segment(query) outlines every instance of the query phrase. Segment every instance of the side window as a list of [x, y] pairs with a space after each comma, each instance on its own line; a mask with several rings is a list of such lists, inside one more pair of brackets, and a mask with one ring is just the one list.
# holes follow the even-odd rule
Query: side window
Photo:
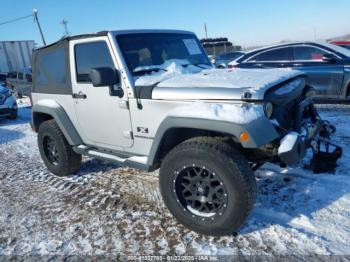
[[23, 73], [21, 72], [18, 73], [18, 78], [19, 80], [23, 80]]
[[66, 83], [66, 70], [65, 51], [64, 47], [60, 47], [50, 50], [46, 50], [39, 53], [37, 59], [37, 63], [36, 68], [37, 66], [36, 79], [36, 85], [43, 86], [50, 84], [51, 86], [54, 85], [64, 86]]
[[293, 58], [292, 48], [291, 47], [288, 47], [284, 48], [279, 48], [267, 51], [265, 51], [252, 57], [248, 62], [264, 62], [283, 61], [291, 61]]
[[112, 60], [106, 41], [98, 41], [100, 42], [95, 42], [79, 44], [75, 45], [75, 56], [76, 68], [77, 82], [91, 82], [89, 75], [90, 70], [94, 68], [105, 67], [110, 67], [114, 68], [113, 60]]
[[321, 49], [309, 46], [297, 46], [295, 47], [294, 48], [294, 59], [297, 60], [303, 60], [318, 61], [322, 61], [323, 55], [327, 53], [326, 51], [321, 50]]

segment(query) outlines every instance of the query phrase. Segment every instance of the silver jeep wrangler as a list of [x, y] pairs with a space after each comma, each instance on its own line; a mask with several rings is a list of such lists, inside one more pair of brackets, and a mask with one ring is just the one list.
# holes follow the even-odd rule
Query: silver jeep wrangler
[[176, 219], [190, 229], [209, 235], [225, 235], [237, 231], [247, 217], [254, 204], [257, 189], [253, 171], [266, 162], [278, 163], [283, 166], [297, 164], [304, 156], [307, 148], [312, 149], [314, 154], [311, 165], [316, 173], [335, 169], [337, 159], [341, 156], [341, 148], [330, 143], [329, 137], [336, 129], [327, 122], [321, 120], [314, 107], [311, 99], [313, 88], [305, 85], [305, 75], [297, 71], [285, 70], [268, 70], [214, 69], [195, 35], [191, 32], [170, 30], [135, 30], [131, 31], [110, 31], [64, 38], [57, 42], [33, 51], [32, 129], [38, 133], [38, 144], [41, 156], [48, 169], [55, 175], [66, 176], [79, 170], [82, 154], [149, 171], [160, 168], [159, 177], [160, 190], [165, 203]]

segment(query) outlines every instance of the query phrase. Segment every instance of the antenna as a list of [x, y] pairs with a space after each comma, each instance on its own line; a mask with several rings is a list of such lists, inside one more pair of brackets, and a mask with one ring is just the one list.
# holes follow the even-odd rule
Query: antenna
[[65, 32], [65, 36], [69, 35], [68, 26], [67, 28], [68, 21], [64, 19], [60, 22], [64, 27]]
[[206, 23], [204, 23], [205, 35], [206, 40], [208, 37], [207, 31], [207, 27]]

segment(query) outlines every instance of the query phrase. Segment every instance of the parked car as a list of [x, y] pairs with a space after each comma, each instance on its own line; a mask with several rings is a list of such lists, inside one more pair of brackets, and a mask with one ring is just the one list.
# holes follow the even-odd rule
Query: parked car
[[12, 93], [12, 91], [3, 85], [0, 84], [0, 117], [6, 117], [10, 119], [16, 119], [17, 117], [17, 105], [16, 100]]
[[19, 71], [17, 71], [9, 72], [6, 81], [6, 85], [13, 90], [14, 93], [16, 97], [20, 98], [23, 96], [29, 96], [31, 92], [32, 82], [32, 73], [30, 68], [26, 68]]
[[332, 41], [329, 43], [343, 47], [350, 50], [350, 40], [346, 41]]
[[335, 162], [341, 155], [341, 148], [331, 149], [329, 139], [335, 128], [321, 119], [308, 96], [310, 90], [305, 84], [305, 74], [298, 71], [268, 70], [235, 70], [236, 72], [214, 69], [196, 36], [192, 32], [172, 30], [128, 30], [124, 31], [106, 31], [95, 34], [72, 36], [34, 51], [33, 56], [32, 128], [38, 135], [38, 148], [44, 163], [51, 172], [59, 176], [66, 176], [78, 171], [81, 164], [82, 154], [149, 171], [160, 168], [159, 175], [160, 190], [166, 205], [175, 217], [187, 227], [198, 232], [211, 235], [225, 235], [236, 231], [244, 222], [254, 205], [257, 189], [253, 170], [266, 162], [273, 162], [283, 165], [294, 165], [305, 156], [306, 148], [314, 149], [315, 168], [320, 168], [330, 160], [334, 169]]
[[228, 66], [232, 67], [247, 68], [292, 68], [306, 73], [308, 77], [307, 84], [311, 86], [315, 89], [315, 97], [323, 99], [331, 99], [344, 100], [350, 98], [350, 50], [331, 44], [324, 42], [320, 43], [316, 42], [298, 42], [296, 43], [288, 43], [254, 50], [247, 53]]
[[219, 55], [215, 57], [215, 61], [214, 63], [217, 68], [225, 68], [227, 67], [229, 63], [234, 61], [240, 57], [244, 55], [244, 52], [236, 51], [234, 52], [232, 52], [220, 54]]

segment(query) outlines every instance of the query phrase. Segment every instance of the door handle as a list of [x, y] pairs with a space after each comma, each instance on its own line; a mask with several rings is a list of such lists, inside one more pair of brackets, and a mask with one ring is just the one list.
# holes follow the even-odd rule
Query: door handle
[[86, 99], [87, 98], [86, 94], [85, 94], [80, 91], [79, 93], [73, 93], [72, 96], [74, 99]]
[[304, 64], [296, 63], [294, 64], [292, 65], [294, 66], [302, 66]]

